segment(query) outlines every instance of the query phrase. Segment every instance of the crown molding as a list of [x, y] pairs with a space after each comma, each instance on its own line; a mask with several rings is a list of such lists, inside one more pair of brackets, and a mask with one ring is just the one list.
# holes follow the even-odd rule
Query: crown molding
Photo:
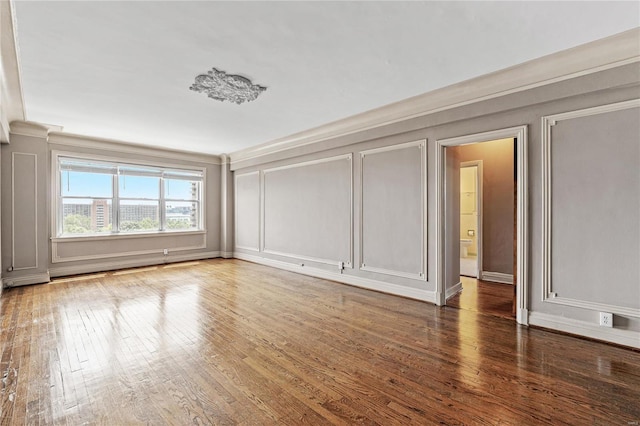
[[231, 153], [230, 157], [232, 165], [264, 156], [325, 141], [337, 137], [344, 136], [443, 111], [583, 76], [633, 63], [640, 62], [640, 27], [608, 37], [507, 68], [371, 110], [282, 138]]
[[195, 162], [218, 165], [222, 164], [222, 160], [220, 156], [216, 155], [177, 150], [162, 148], [141, 144], [105, 138], [101, 138], [51, 130], [49, 133], [49, 143], [59, 145], [80, 147], [118, 152], [144, 155], [162, 158], [176, 159]]
[[3, 130], [0, 136], [3, 142], [8, 142], [8, 130], [12, 121], [26, 119], [24, 100], [22, 89], [19, 57], [15, 31], [15, 17], [13, 11], [13, 1], [0, 1], [0, 53], [1, 62], [0, 83], [0, 126]]
[[60, 128], [59, 126], [50, 126], [35, 122], [25, 121], [13, 121], [10, 125], [10, 133], [13, 135], [19, 135], [33, 137], [44, 138], [46, 139], [52, 129], [54, 130]]

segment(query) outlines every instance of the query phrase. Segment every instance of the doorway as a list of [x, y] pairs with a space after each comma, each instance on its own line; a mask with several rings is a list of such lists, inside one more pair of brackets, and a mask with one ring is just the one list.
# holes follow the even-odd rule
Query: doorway
[[482, 185], [483, 177], [482, 160], [474, 160], [470, 161], [465, 161], [460, 163], [460, 275], [481, 279], [482, 251]]
[[[510, 209], [515, 218], [513, 225], [511, 254], [515, 254], [512, 266], [511, 287], [504, 287], [513, 294], [513, 309], [517, 322], [521, 324], [528, 324], [527, 294], [528, 290], [527, 272], [527, 180], [526, 159], [527, 153], [526, 126], [511, 128], [436, 141], [436, 198], [437, 210], [436, 223], [437, 252], [436, 291], [439, 304], [444, 305], [464, 287], [460, 275], [461, 234], [467, 230], [460, 228], [460, 159], [455, 157], [453, 147], [479, 144], [483, 142], [504, 139], [511, 139], [514, 152], [515, 173], [511, 170], [516, 179], [512, 186], [510, 198], [515, 191], [515, 208]], [[478, 264], [479, 281], [475, 283], [481, 286], [484, 279], [508, 281], [509, 275], [498, 270], [491, 272], [487, 260], [487, 246], [479, 250], [483, 258]], [[486, 207], [487, 188], [483, 188], [484, 199]], [[488, 230], [485, 225], [483, 230], [485, 237]], [[487, 170], [485, 162], [483, 169], [486, 177]], [[480, 223], [484, 214], [479, 211]], [[468, 278], [478, 280], [477, 276]]]

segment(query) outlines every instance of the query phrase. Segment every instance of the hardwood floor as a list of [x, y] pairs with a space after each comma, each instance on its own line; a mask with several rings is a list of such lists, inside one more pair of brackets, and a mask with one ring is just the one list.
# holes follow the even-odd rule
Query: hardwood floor
[[458, 308], [507, 318], [514, 319], [512, 307], [515, 294], [515, 290], [512, 285], [488, 282], [464, 276], [460, 276], [462, 284], [463, 290], [447, 300], [447, 305]]
[[1, 424], [240, 424], [244, 425], [359, 424], [636, 424], [640, 419], [640, 353], [536, 329], [528, 329], [503, 318], [399, 298], [236, 260], [215, 260], [78, 277], [46, 284], [5, 290], [0, 303], [1, 374], [0, 417]]

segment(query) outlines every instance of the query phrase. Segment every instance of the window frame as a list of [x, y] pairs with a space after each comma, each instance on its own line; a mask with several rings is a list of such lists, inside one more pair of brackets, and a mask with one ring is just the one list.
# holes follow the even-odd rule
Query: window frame
[[[140, 160], [127, 160], [114, 157], [73, 152], [52, 151], [51, 162], [51, 173], [53, 177], [51, 181], [51, 220], [52, 240], [64, 240], [113, 239], [158, 236], [169, 234], [174, 235], [186, 234], [184, 235], [202, 234], [206, 233], [206, 183], [207, 179], [206, 168], [190, 165]], [[119, 173], [112, 174], [112, 198], [90, 196], [86, 197], [62, 196], [61, 159], [71, 159], [77, 161], [96, 161], [110, 163], [119, 171], [119, 167], [149, 167], [160, 169], [158, 196], [158, 211], [159, 229], [123, 232], [119, 231], [119, 206], [121, 201], [144, 200], [140, 198], [119, 198]], [[189, 200], [197, 203], [197, 216], [199, 227], [194, 229], [166, 229], [166, 201], [164, 187], [164, 173], [177, 172], [200, 172], [202, 176], [198, 186], [198, 200]], [[72, 198], [111, 200], [111, 214], [112, 230], [108, 232], [92, 232], [84, 234], [63, 234], [64, 200]]]

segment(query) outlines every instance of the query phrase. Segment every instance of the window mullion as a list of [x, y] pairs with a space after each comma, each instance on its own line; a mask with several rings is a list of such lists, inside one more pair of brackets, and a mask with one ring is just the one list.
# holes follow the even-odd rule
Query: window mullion
[[160, 177], [159, 182], [159, 187], [160, 195], [159, 202], [160, 200], [159, 206], [160, 210], [159, 214], [160, 224], [160, 230], [162, 231], [166, 230], [167, 226], [166, 221], [166, 217], [165, 194], [165, 182], [164, 177]]
[[112, 204], [113, 213], [112, 226], [112, 233], [118, 233], [120, 229], [120, 223], [119, 188], [119, 168], [117, 165], [116, 169], [116, 173], [112, 177], [112, 193], [113, 197]]

